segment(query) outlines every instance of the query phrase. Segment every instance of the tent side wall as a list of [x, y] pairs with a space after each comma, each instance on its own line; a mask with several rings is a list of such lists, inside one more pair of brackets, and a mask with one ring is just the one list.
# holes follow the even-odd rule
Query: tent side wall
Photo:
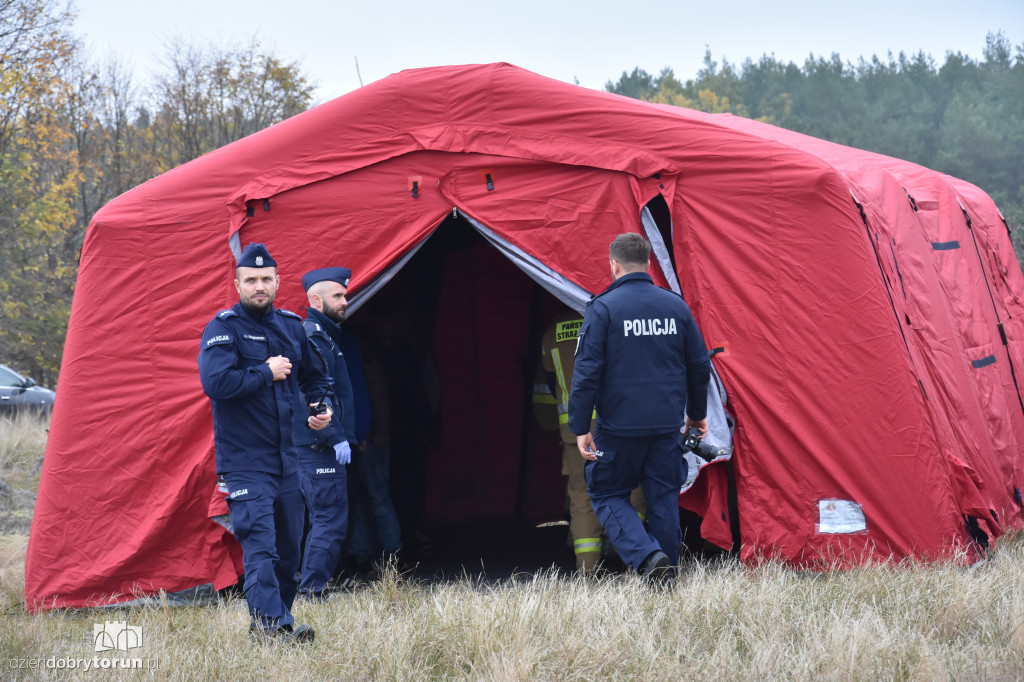
[[[990, 444], [991, 434], [981, 427], [986, 406], [979, 402], [969, 362], [952, 360], [966, 358], [969, 350], [957, 325], [956, 303], [945, 294], [940, 273], [936, 268], [937, 256], [949, 261], [948, 246], [935, 247], [936, 242], [926, 238], [926, 229], [898, 180], [889, 174], [876, 174], [871, 178], [858, 178], [862, 187], [868, 182], [884, 185], [885, 189], [875, 192], [876, 200], [864, 204], [865, 218], [893, 303], [895, 317], [900, 321], [912, 365], [925, 395], [930, 423], [950, 467], [958, 467], [968, 457], [978, 465], [978, 469], [988, 481], [1001, 479]], [[991, 521], [987, 508], [1001, 508], [1001, 501], [990, 496], [984, 514]], [[957, 491], [958, 504], [963, 514], [963, 491]]]
[[[674, 238], [684, 295], [692, 302], [709, 345], [730, 347], [716, 363], [730, 395], [730, 406], [738, 422], [735, 462], [744, 557], [764, 553], [802, 566], [875, 551], [880, 557], [944, 556], [953, 551], [962, 532], [945, 465], [928, 425], [923, 396], [913, 373], [865, 229], [842, 177], [826, 163], [811, 164], [803, 153], [768, 142], [714, 168], [683, 174], [674, 209]], [[867, 524], [849, 533], [816, 532], [821, 500], [842, 499], [861, 506]]]
[[[910, 337], [922, 336], [932, 345], [914, 363], [919, 379], [947, 396], [947, 400], [927, 403], [944, 452], [984, 473], [981, 482], [994, 525], [1003, 528], [1024, 528], [1024, 502], [1019, 491], [1024, 470], [1024, 401], [1021, 397], [1020, 367], [1024, 362], [1024, 307], [1020, 294], [1024, 281], [1005, 223], [989, 196], [971, 184], [908, 162], [846, 147], [728, 115], [721, 120], [730, 127], [807, 150], [833, 165], [845, 178], [854, 194], [862, 198], [872, 231], [887, 236], [887, 243], [878, 245], [879, 260], [890, 274], [890, 290], [897, 306], [916, 305], [915, 311], [900, 310], [901, 325], [913, 311], [909, 327], [917, 327]], [[891, 214], [906, 213], [897, 205], [903, 200], [913, 209], [914, 219], [893, 220]], [[907, 259], [917, 268], [903, 273], [898, 264]], [[908, 289], [906, 278], [920, 280]]]

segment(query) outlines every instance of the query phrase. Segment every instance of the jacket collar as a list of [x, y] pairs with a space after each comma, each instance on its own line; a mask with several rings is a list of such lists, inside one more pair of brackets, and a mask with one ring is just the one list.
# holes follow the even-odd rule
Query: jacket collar
[[273, 319], [275, 308], [272, 306], [262, 315], [255, 314], [243, 304], [239, 301], [236, 305], [239, 313], [258, 323], [268, 323]]
[[340, 334], [340, 326], [317, 309], [307, 307], [306, 311], [307, 315], [307, 319], [311, 319], [322, 327], [332, 338], [336, 339]]
[[626, 284], [634, 282], [644, 282], [653, 284], [653, 280], [647, 272], [635, 272], [633, 273], [629, 273], [614, 281], [605, 291], [606, 293]]

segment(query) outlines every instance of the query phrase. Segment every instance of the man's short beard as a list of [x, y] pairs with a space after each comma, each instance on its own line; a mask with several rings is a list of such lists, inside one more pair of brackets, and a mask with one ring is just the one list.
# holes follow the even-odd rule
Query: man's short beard
[[272, 308], [274, 298], [268, 295], [266, 303], [261, 305], [255, 303], [251, 298], [248, 300], [242, 300], [241, 302], [244, 307], [251, 312], [258, 313], [265, 313]]
[[345, 318], [345, 310], [337, 309], [328, 313], [326, 303], [321, 304], [320, 312], [324, 314], [327, 318], [339, 325], [343, 323]]

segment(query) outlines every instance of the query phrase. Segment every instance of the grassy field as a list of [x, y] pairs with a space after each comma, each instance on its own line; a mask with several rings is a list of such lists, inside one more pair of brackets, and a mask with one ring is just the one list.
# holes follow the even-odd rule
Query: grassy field
[[[326, 603], [297, 605], [296, 617], [316, 627], [317, 643], [307, 647], [256, 646], [247, 639], [245, 603], [233, 598], [211, 607], [171, 608], [157, 606], [86, 612], [53, 612], [29, 617], [23, 610], [24, 559], [27, 536], [14, 525], [0, 540], [0, 679], [237, 679], [242, 680], [375, 679], [568, 680], [615, 679], [814, 680], [1024, 680], [1024, 537], [1003, 538], [993, 559], [971, 570], [951, 565], [875, 567], [815, 574], [798, 573], [774, 564], [750, 569], [734, 563], [691, 564], [675, 588], [661, 591], [625, 574], [588, 582], [554, 572], [526, 575], [493, 586], [472, 580], [440, 584], [417, 583], [392, 572], [354, 592]], [[36, 467], [45, 440], [44, 425], [0, 421], [0, 472], [9, 487], [38, 485]], [[126, 653], [94, 652], [93, 625], [118, 620], [143, 630], [143, 646]], [[138, 660], [141, 670], [86, 670], [84, 666], [118, 665], [123, 656]], [[23, 434], [43, 432], [37, 440]]]

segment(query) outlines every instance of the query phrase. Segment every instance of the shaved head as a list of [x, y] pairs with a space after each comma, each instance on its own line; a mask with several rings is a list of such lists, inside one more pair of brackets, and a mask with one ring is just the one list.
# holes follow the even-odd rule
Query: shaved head
[[341, 324], [345, 319], [348, 302], [347, 297], [347, 287], [334, 280], [322, 280], [310, 286], [307, 290], [307, 297], [311, 308], [318, 310], [334, 322]]

